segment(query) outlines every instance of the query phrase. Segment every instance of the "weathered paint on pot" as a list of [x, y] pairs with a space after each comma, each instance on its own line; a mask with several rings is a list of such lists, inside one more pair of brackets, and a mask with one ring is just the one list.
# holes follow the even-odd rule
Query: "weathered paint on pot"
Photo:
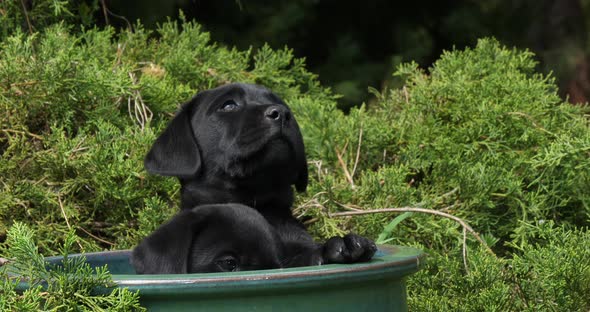
[[[408, 247], [381, 245], [374, 259], [370, 262], [345, 265], [329, 265], [284, 269], [221, 273], [162, 275], [136, 275], [128, 260], [130, 251], [112, 251], [84, 254], [88, 263], [94, 267], [107, 265], [117, 285], [135, 291], [139, 291], [142, 305], [153, 311], [303, 311], [307, 312], [320, 311], [350, 312], [367, 311], [407, 311], [407, 299], [405, 278], [422, 267], [425, 255], [421, 250]], [[48, 257], [47, 261], [58, 264], [62, 257]]]

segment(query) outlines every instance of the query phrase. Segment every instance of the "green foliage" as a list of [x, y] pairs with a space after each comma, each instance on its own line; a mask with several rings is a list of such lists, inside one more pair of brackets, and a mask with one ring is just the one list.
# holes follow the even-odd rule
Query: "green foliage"
[[[298, 115], [314, 165], [310, 197], [303, 199], [300, 209], [318, 221], [310, 227], [321, 236], [340, 233], [330, 228], [349, 229], [386, 241], [402, 244], [416, 244], [427, 250], [430, 256], [426, 269], [410, 280], [410, 309], [417, 311], [586, 311], [590, 303], [587, 298], [587, 287], [579, 287], [588, 280], [586, 253], [590, 215], [587, 191], [590, 187], [590, 140], [586, 106], [571, 106], [559, 100], [552, 78], [534, 73], [535, 63], [532, 53], [504, 48], [496, 40], [484, 39], [472, 50], [446, 52], [426, 74], [414, 64], [401, 65], [397, 72], [407, 83], [402, 89], [377, 93], [378, 103], [368, 108], [362, 107], [344, 115], [324, 103], [305, 101], [304, 116]], [[462, 262], [461, 227], [453, 221], [430, 215], [419, 214], [394, 216], [378, 213], [346, 220], [329, 218], [329, 214], [346, 208], [363, 209], [406, 206], [436, 209], [466, 219], [490, 243], [497, 257], [468, 241], [467, 269]], [[538, 227], [553, 221], [557, 226]]]
[[[73, 232], [69, 232], [61, 249], [64, 259], [61, 265], [48, 265], [38, 251], [34, 239], [34, 232], [28, 227], [21, 223], [15, 223], [8, 233], [7, 239], [3, 247], [5, 253], [9, 259], [9, 263], [0, 268], [0, 299], [0, 311], [124, 311], [143, 310], [139, 305], [138, 294], [122, 288], [112, 288], [113, 284], [110, 275], [106, 266], [93, 269], [85, 261], [84, 257], [68, 258], [73, 246], [78, 238]], [[29, 286], [24, 292], [18, 287], [21, 282], [26, 282]], [[104, 289], [105, 295], [96, 294], [97, 289]]]
[[[526, 239], [526, 226], [532, 222], [550, 219], [577, 225], [587, 225], [590, 214], [588, 197], [585, 191], [590, 185], [589, 153], [590, 139], [587, 120], [583, 115], [585, 109], [561, 102], [551, 79], [534, 73], [535, 63], [530, 53], [505, 49], [493, 40], [482, 40], [476, 48], [444, 53], [427, 75], [413, 64], [402, 65], [396, 74], [406, 77], [407, 85], [401, 90], [393, 90], [380, 95], [379, 104], [369, 108], [354, 109], [346, 116], [334, 110], [326, 111], [326, 104], [305, 103], [309, 115], [303, 115], [302, 125], [312, 157], [322, 159], [333, 167], [322, 165], [325, 173], [341, 178], [313, 186], [322, 198], [364, 207], [420, 206], [430, 208], [441, 208], [466, 219], [482, 232], [489, 233], [503, 241], [522, 241]], [[344, 169], [357, 175], [352, 183], [342, 173]], [[339, 152], [343, 160], [342, 164], [334, 159]], [[319, 146], [328, 148], [314, 154]]]
[[542, 225], [528, 228], [531, 235], [538, 237], [539, 242], [526, 242], [513, 258], [499, 259], [480, 248], [471, 249], [468, 273], [456, 258], [462, 257], [457, 253], [446, 255], [432, 254], [427, 268], [409, 280], [410, 304], [415, 311], [587, 311], [590, 307], [590, 302], [587, 296], [590, 290], [590, 252], [587, 247], [590, 242], [590, 233], [586, 230], [569, 230], [562, 227], [555, 227], [551, 221]]
[[[130, 247], [169, 217], [177, 208], [178, 185], [175, 180], [147, 175], [143, 168], [142, 160], [148, 148], [179, 105], [200, 90], [211, 88], [227, 81], [263, 82], [287, 98], [298, 96], [303, 88], [318, 100], [332, 99], [329, 93], [320, 88], [313, 74], [306, 71], [302, 60], [294, 60], [291, 50], [274, 51], [266, 47], [257, 52], [230, 50], [209, 43], [209, 37], [197, 24], [186, 22], [181, 25], [171, 22], [162, 25], [154, 35], [138, 26], [136, 31], [117, 34], [111, 29], [82, 29], [77, 35], [68, 27], [58, 24], [32, 36], [19, 33], [3, 41], [0, 53], [0, 81], [5, 88], [0, 99], [0, 109], [6, 113], [0, 120], [0, 148], [2, 152], [0, 198], [0, 236], [14, 220], [21, 220], [33, 225], [43, 239], [38, 242], [42, 251], [55, 251], [61, 236], [69, 231], [65, 218], [79, 230], [83, 251], [99, 250], [105, 247]], [[147, 39], [156, 35], [158, 40]]]
[[386, 225], [381, 233], [380, 233], [375, 242], [377, 244], [386, 244], [391, 241], [394, 240], [394, 237], [389, 237], [393, 235], [392, 234], [392, 233], [397, 226], [399, 224], [404, 220], [413, 215], [413, 212], [404, 212], [404, 213], [400, 215], [393, 219], [390, 223]]
[[2, 41], [14, 33], [23, 32], [33, 33], [58, 22], [66, 22], [70, 24], [76, 24], [89, 25], [93, 23], [93, 14], [98, 8], [98, 0], [81, 1], [69, 0], [37, 0], [33, 1], [17, 0], [0, 2], [0, 38]]
[[[584, 294], [588, 292], [587, 227], [590, 220], [590, 133], [585, 107], [570, 105], [559, 100], [552, 78], [536, 74], [533, 54], [505, 48], [493, 39], [480, 40], [475, 48], [446, 52], [426, 73], [413, 63], [400, 66], [395, 75], [406, 83], [402, 89], [373, 91], [378, 100], [370, 105], [351, 109], [347, 114], [337, 109], [336, 96], [322, 86], [289, 49], [273, 50], [269, 46], [241, 51], [212, 44], [207, 33], [195, 22], [165, 22], [154, 32], [137, 25], [134, 31], [115, 32], [112, 28], [75, 28], [64, 23], [54, 24], [30, 36], [16, 30], [1, 41], [0, 56], [0, 237], [6, 236], [10, 225], [19, 220], [35, 230], [38, 249], [44, 254], [129, 248], [177, 211], [179, 188], [176, 179], [151, 176], [143, 170], [142, 157], [180, 104], [199, 91], [233, 81], [261, 83], [273, 89], [291, 106], [304, 134], [311, 179], [307, 194], [298, 195], [295, 214], [305, 219], [318, 240], [352, 231], [391, 243], [422, 246], [430, 255], [426, 269], [409, 280], [411, 310], [434, 310], [587, 310], [590, 303]], [[401, 215], [375, 213], [354, 218], [330, 217], [344, 209], [370, 209], [406, 206], [440, 210], [462, 218], [474, 227], [497, 255], [491, 255], [470, 236], [467, 240], [467, 266], [462, 262], [462, 226], [451, 220], [419, 213]], [[14, 307], [35, 309], [48, 301], [37, 286], [17, 297], [12, 282], [2, 281], [3, 296]], [[47, 280], [38, 262], [26, 262], [22, 268], [38, 280]], [[51, 296], [83, 287], [72, 279], [50, 289]], [[107, 283], [104, 271], [96, 272], [101, 283]], [[74, 272], [83, 264], [71, 263]], [[75, 275], [90, 274], [81, 268]], [[8, 235], [8, 247], [16, 244]], [[89, 298], [90, 293], [81, 293], [80, 298]]]

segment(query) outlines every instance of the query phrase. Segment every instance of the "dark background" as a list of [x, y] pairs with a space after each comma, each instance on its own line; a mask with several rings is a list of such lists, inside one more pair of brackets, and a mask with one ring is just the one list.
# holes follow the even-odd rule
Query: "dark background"
[[323, 83], [344, 96], [340, 101], [340, 106], [345, 109], [350, 106], [372, 101], [366, 87], [371, 86], [379, 89], [398, 86], [398, 82], [391, 75], [397, 64], [413, 60], [426, 69], [446, 50], [474, 45], [478, 38], [493, 36], [506, 45], [529, 49], [536, 53], [540, 71], [553, 74], [557, 79], [561, 95], [573, 103], [584, 103], [590, 98], [588, 28], [590, 0], [515, 0], [511, 1], [491, 0], [482, 1], [474, 0], [429, 0], [399, 1], [372, 0], [360, 1], [326, 0], [242, 0], [94, 0], [100, 8], [94, 16], [99, 24], [109, 24], [118, 27], [130, 27], [139, 18], [148, 29], [169, 18], [178, 19], [181, 9], [187, 19], [195, 19], [211, 34], [212, 40], [238, 49], [256, 48], [266, 43], [275, 48], [291, 47], [297, 57], [305, 57], [310, 70], [318, 74]]

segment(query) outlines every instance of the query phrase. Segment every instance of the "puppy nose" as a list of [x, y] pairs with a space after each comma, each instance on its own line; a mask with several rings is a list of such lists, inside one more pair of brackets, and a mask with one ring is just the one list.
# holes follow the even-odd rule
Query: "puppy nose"
[[290, 119], [290, 113], [287, 109], [280, 106], [271, 106], [265, 111], [265, 115], [267, 119], [278, 121], [284, 120], [287, 121]]

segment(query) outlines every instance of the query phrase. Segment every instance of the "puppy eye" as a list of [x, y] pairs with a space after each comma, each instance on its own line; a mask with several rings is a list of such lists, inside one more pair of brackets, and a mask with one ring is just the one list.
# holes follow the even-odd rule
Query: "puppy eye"
[[228, 112], [236, 110], [240, 106], [233, 100], [227, 100], [220, 106], [219, 111]]
[[229, 256], [223, 258], [216, 261], [217, 266], [223, 271], [229, 272], [236, 271], [238, 267], [238, 263], [236, 259], [233, 257]]

